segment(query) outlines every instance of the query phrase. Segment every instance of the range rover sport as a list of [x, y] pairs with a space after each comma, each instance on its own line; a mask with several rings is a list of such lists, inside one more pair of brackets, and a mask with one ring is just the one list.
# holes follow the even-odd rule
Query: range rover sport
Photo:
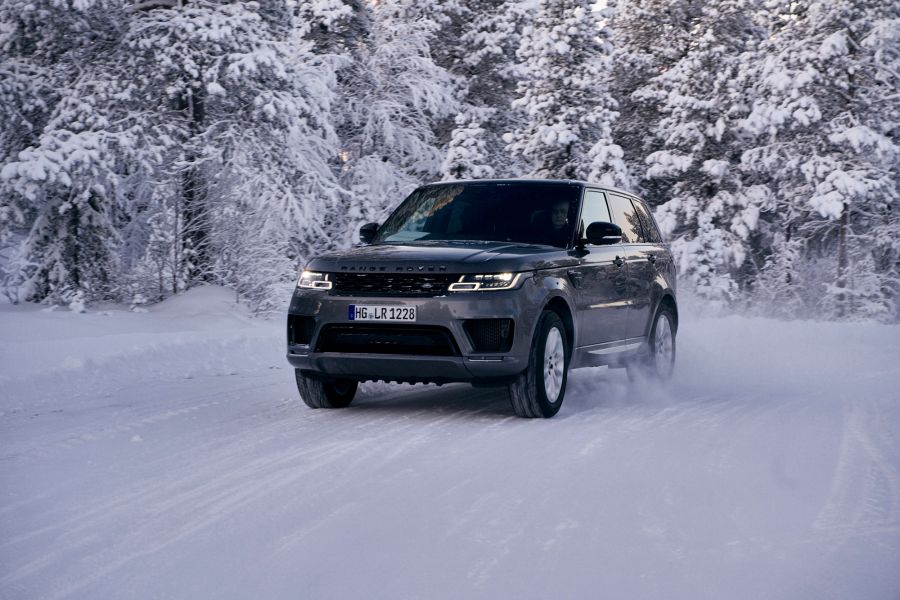
[[393, 382], [469, 382], [475, 385], [506, 386], [514, 412], [521, 417], [552, 417], [563, 402], [569, 368], [603, 365], [628, 368], [629, 375], [666, 379], [673, 374], [678, 317], [673, 259], [646, 204], [634, 195], [607, 187], [576, 181], [518, 180], [475, 180], [429, 184], [416, 189], [382, 224], [369, 223], [360, 229], [361, 246], [311, 259], [301, 273], [289, 307], [287, 327], [287, 359], [294, 368], [300, 396], [311, 408], [337, 408], [349, 406], [360, 382], [374, 380]]

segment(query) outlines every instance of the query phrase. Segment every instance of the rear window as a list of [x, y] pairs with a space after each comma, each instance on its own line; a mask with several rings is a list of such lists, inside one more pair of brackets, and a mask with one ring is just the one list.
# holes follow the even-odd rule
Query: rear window
[[626, 197], [611, 193], [608, 197], [610, 210], [612, 214], [613, 222], [622, 229], [622, 243], [637, 243], [642, 241], [642, 233], [640, 221], [630, 199]]
[[662, 239], [657, 227], [649, 211], [644, 203], [638, 200], [633, 200], [632, 203], [635, 208], [644, 234], [643, 241], [650, 243], [661, 243]]

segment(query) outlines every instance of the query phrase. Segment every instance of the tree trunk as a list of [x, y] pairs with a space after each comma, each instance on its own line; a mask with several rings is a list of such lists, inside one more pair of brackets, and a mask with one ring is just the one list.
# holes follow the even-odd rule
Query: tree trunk
[[[848, 263], [847, 232], [849, 228], [849, 204], [844, 202], [839, 224], [838, 248], [838, 268], [836, 286], [842, 290], [847, 287], [848, 273]], [[837, 294], [837, 303], [838, 317], [842, 318], [847, 315], [847, 295], [842, 291]]]
[[[186, 165], [182, 175], [182, 231], [185, 250], [184, 257], [189, 261], [190, 267], [188, 271], [188, 285], [198, 281], [206, 281], [209, 276], [210, 266], [208, 245], [210, 224], [206, 208], [206, 185], [197, 162], [198, 156], [191, 149], [185, 158]], [[189, 143], [192, 147], [202, 129], [204, 118], [204, 106], [202, 94], [195, 90], [187, 90], [181, 98], [179, 107], [188, 120], [191, 139]]]

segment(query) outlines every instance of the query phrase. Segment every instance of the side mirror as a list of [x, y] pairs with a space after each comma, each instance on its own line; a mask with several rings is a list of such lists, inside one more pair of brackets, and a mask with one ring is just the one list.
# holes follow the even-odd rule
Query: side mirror
[[586, 236], [587, 242], [594, 245], [609, 245], [621, 242], [622, 238], [622, 231], [619, 226], [608, 222], [594, 222], [587, 227]]
[[361, 242], [367, 244], [371, 243], [378, 231], [379, 227], [378, 223], [373, 222], [362, 225], [359, 230]]

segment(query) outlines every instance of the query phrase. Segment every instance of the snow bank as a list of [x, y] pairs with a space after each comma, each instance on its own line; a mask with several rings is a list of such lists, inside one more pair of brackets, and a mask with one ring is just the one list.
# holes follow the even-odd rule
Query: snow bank
[[[275, 321], [253, 320], [245, 308], [236, 303], [234, 292], [216, 286], [201, 286], [134, 313], [118, 306], [81, 314], [62, 309], [52, 309], [31, 304], [13, 305], [0, 305], [0, 383], [17, 378], [45, 375], [55, 372], [102, 367], [112, 361], [144, 363], [148, 354], [164, 355], [176, 348], [207, 348], [199, 353], [199, 357], [215, 354], [212, 350], [219, 346], [238, 343], [250, 337], [264, 335], [275, 337]], [[279, 334], [281, 320], [277, 318]]]

